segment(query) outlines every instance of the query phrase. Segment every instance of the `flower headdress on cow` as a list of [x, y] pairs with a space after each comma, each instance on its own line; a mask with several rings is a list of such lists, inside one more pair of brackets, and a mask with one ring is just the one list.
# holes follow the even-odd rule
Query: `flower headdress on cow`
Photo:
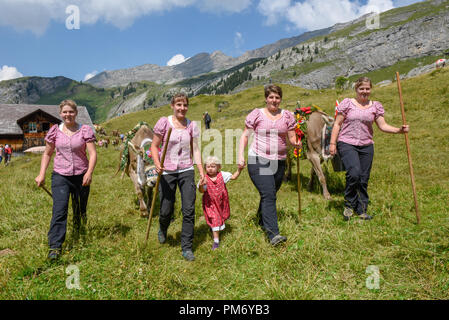
[[[146, 123], [147, 122], [142, 121], [126, 134], [124, 141], [124, 146], [121, 159], [120, 166], [120, 171], [123, 171], [126, 167], [129, 157], [129, 147], [128, 142], [130, 142], [134, 137], [138, 130], [143, 126], [151, 127]], [[144, 160], [145, 162], [150, 164], [154, 164], [151, 153], [149, 145], [145, 145], [144, 148]], [[160, 147], [159, 150], [160, 152]]]
[[315, 105], [310, 105], [306, 107], [301, 107], [298, 100], [297, 105], [294, 113], [295, 115], [296, 123], [295, 132], [298, 139], [302, 146], [300, 149], [294, 148], [294, 154], [295, 158], [299, 157], [305, 160], [307, 151], [307, 137], [304, 135], [307, 130], [307, 121], [309, 118], [310, 114], [316, 111], [321, 111], [321, 108]]

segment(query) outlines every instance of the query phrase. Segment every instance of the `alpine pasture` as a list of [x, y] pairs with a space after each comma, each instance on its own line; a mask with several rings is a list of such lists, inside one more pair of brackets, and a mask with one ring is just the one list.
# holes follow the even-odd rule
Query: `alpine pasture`
[[[228, 184], [231, 206], [231, 216], [222, 235], [219, 250], [211, 251], [212, 239], [201, 208], [201, 194], [197, 192], [194, 249], [196, 261], [188, 262], [181, 257], [180, 236], [182, 218], [178, 198], [174, 219], [168, 231], [168, 242], [162, 246], [157, 242], [158, 220], [156, 207], [147, 248], [143, 244], [148, 220], [140, 217], [133, 186], [128, 177], [113, 176], [118, 167], [119, 153], [113, 146], [98, 149], [98, 163], [94, 173], [89, 202], [87, 232], [76, 244], [71, 233], [71, 208], [69, 214], [68, 232], [61, 260], [53, 265], [47, 262], [47, 234], [51, 216], [51, 198], [35, 186], [34, 179], [39, 172], [40, 155], [13, 158], [11, 166], [0, 166], [0, 253], [0, 299], [449, 299], [449, 168], [448, 164], [449, 144], [449, 72], [446, 68], [412, 79], [401, 81], [408, 125], [421, 219], [420, 225], [416, 221], [404, 136], [381, 133], [375, 125], [375, 155], [369, 186], [370, 204], [368, 213], [375, 217], [370, 221], [361, 221], [355, 217], [348, 222], [342, 221], [344, 172], [334, 173], [330, 162], [325, 170], [332, 201], [324, 200], [318, 183], [310, 193], [306, 188], [310, 175], [310, 162], [301, 161], [302, 214], [298, 217], [295, 167], [292, 182], [284, 183], [278, 193], [278, 213], [281, 233], [289, 238], [285, 244], [276, 248], [272, 248], [255, 220], [259, 197], [245, 170], [238, 180]], [[251, 109], [264, 106], [263, 87], [259, 86], [230, 96], [200, 96], [191, 99], [188, 115], [189, 119], [201, 121], [203, 112], [208, 111], [212, 118], [211, 128], [219, 130], [224, 138], [225, 129], [243, 129], [245, 117]], [[355, 96], [351, 90], [336, 94], [335, 90], [312, 91], [282, 84], [284, 92], [283, 107], [292, 110], [299, 99], [304, 107], [313, 102], [332, 116], [336, 99]], [[109, 134], [115, 128], [125, 133], [142, 120], [154, 125], [161, 116], [171, 114], [171, 108], [165, 106], [115, 118], [103, 124]], [[402, 123], [396, 82], [386, 87], [374, 88], [371, 98], [383, 102], [388, 123], [398, 126]], [[72, 280], [68, 267], [75, 265], [79, 271], [79, 290], [66, 284]], [[222, 100], [230, 103], [219, 113], [216, 105]], [[237, 164], [225, 164], [223, 170], [234, 172]], [[46, 186], [50, 186], [51, 166], [47, 172]], [[375, 281], [372, 270], [378, 268], [379, 282]], [[202, 142], [203, 151], [210, 142]]]

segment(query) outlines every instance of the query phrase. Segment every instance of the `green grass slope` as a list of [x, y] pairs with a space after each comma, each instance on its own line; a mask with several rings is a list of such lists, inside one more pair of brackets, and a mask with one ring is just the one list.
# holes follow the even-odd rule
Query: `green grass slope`
[[[113, 176], [118, 164], [118, 151], [111, 147], [98, 150], [98, 164], [94, 174], [88, 210], [88, 233], [78, 244], [73, 244], [70, 227], [61, 261], [53, 265], [46, 263], [48, 228], [51, 216], [51, 199], [43, 191], [36, 188], [33, 181], [39, 170], [40, 156], [14, 158], [11, 166], [0, 169], [0, 187], [0, 251], [9, 248], [16, 253], [0, 256], [0, 299], [448, 299], [449, 242], [448, 237], [449, 169], [446, 158], [448, 153], [449, 69], [402, 81], [407, 120], [411, 127], [410, 138], [422, 223], [416, 224], [404, 139], [403, 135], [388, 135], [375, 130], [375, 156], [369, 187], [371, 201], [368, 212], [375, 218], [364, 223], [356, 218], [347, 223], [342, 220], [344, 173], [334, 173], [329, 165], [326, 175], [333, 201], [325, 201], [318, 185], [310, 192], [305, 189], [310, 177], [310, 163], [301, 161], [302, 215], [297, 214], [296, 182], [284, 183], [279, 191], [277, 203], [280, 231], [289, 238], [286, 244], [273, 249], [258, 226], [255, 218], [259, 196], [245, 169], [239, 180], [228, 183], [231, 205], [231, 216], [221, 237], [221, 248], [211, 252], [212, 239], [201, 209], [201, 195], [197, 193], [194, 250], [197, 260], [191, 263], [182, 260], [180, 245], [181, 216], [179, 194], [175, 212], [175, 219], [168, 231], [168, 244], [160, 245], [157, 241], [158, 217], [154, 217], [148, 247], [143, 247], [147, 220], [140, 218], [131, 180]], [[216, 140], [225, 135], [226, 130], [243, 128], [246, 115], [251, 109], [263, 106], [263, 89], [259, 86], [231, 96], [201, 96], [192, 98], [188, 114], [191, 119], [200, 121], [202, 113], [207, 110], [212, 116]], [[314, 103], [333, 113], [335, 99], [354, 96], [349, 90], [337, 97], [334, 90], [312, 91], [284, 85], [284, 106], [293, 106], [296, 100], [301, 100], [303, 105]], [[122, 116], [105, 123], [106, 130], [117, 129], [125, 132], [142, 120], [154, 125], [159, 117], [171, 114], [170, 108], [166, 106]], [[398, 126], [401, 120], [397, 89], [394, 83], [389, 86], [374, 89], [373, 98], [384, 103], [387, 123]], [[74, 264], [79, 270], [81, 290], [68, 289], [65, 283], [71, 280], [65, 269]], [[369, 289], [366, 284], [370, 282], [369, 266], [376, 266], [380, 273], [379, 289]], [[214, 105], [221, 101], [228, 101], [231, 105], [219, 113]], [[206, 150], [211, 142], [203, 135], [202, 150]], [[226, 164], [223, 169], [230, 172], [236, 169], [236, 164]], [[46, 185], [50, 185], [50, 166]]]
[[51, 94], [43, 95], [36, 104], [58, 104], [65, 99], [71, 99], [77, 102], [77, 104], [86, 106], [92, 119], [92, 121], [98, 123], [106, 120], [111, 109], [115, 106], [128, 99], [131, 99], [147, 91], [147, 98], [155, 101], [163, 95], [167, 87], [146, 81], [130, 84], [127, 86], [108, 89], [101, 88], [97, 88], [89, 84], [73, 81], [68, 85]]

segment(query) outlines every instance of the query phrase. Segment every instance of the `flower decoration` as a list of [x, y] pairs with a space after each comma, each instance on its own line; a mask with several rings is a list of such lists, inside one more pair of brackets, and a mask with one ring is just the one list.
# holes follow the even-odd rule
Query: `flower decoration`
[[299, 158], [305, 159], [305, 155], [307, 151], [307, 141], [306, 137], [305, 132], [307, 132], [307, 121], [311, 113], [321, 110], [318, 106], [312, 105], [305, 107], [300, 107], [300, 103], [298, 101], [297, 107], [294, 113], [297, 122], [295, 130], [298, 141], [301, 143], [302, 147], [300, 148], [295, 148], [293, 152], [295, 158], [301, 157]]

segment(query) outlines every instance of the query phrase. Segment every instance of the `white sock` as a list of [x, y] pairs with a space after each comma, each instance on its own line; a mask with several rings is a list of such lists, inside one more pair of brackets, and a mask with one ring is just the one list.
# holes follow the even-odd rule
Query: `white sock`
[[219, 243], [219, 238], [214, 238], [214, 242], [217, 243]]

